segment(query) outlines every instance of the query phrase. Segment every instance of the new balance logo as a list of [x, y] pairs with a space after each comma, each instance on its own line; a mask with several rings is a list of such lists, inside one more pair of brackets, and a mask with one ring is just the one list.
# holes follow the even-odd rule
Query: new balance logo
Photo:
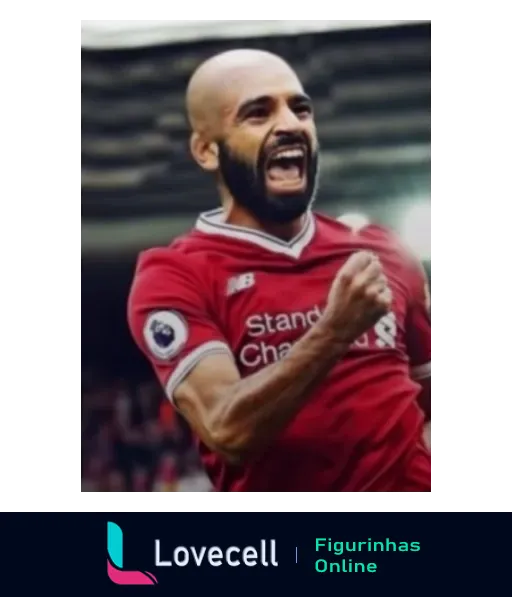
[[243, 290], [245, 290], [251, 287], [255, 284], [255, 277], [253, 273], [246, 273], [241, 275], [233, 277], [228, 280], [226, 292], [227, 296], [230, 296]]

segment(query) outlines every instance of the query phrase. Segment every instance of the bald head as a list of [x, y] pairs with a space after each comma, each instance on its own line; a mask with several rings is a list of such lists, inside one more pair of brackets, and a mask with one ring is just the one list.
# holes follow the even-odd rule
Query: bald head
[[189, 121], [194, 130], [204, 132], [209, 129], [217, 129], [219, 119], [225, 111], [229, 102], [229, 96], [235, 95], [235, 90], [243, 88], [249, 80], [254, 82], [259, 76], [269, 72], [280, 73], [297, 78], [294, 71], [283, 59], [276, 55], [266, 51], [249, 49], [238, 49], [224, 52], [214, 56], [201, 64], [191, 77], [186, 94], [186, 104]]

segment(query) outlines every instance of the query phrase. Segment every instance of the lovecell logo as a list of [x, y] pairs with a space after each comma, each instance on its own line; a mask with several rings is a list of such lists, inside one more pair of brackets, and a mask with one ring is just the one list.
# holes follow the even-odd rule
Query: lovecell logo
[[123, 570], [123, 533], [121, 528], [116, 524], [112, 522], [107, 522], [107, 569], [110, 580], [116, 584], [121, 585], [153, 585], [158, 584], [155, 576], [148, 572], [129, 570]]

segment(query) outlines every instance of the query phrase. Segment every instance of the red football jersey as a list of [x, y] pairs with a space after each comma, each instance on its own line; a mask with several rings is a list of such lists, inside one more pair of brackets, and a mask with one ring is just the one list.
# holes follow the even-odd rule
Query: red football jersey
[[175, 388], [205, 356], [223, 351], [233, 356], [243, 378], [284, 357], [292, 345], [320, 318], [335, 273], [355, 250], [370, 250], [379, 256], [393, 293], [392, 311], [353, 344], [348, 354], [342, 358], [301, 409], [263, 454], [242, 466], [233, 466], [198, 441], [202, 462], [217, 491], [430, 491], [430, 456], [421, 439], [424, 417], [416, 402], [421, 387], [416, 380], [430, 377], [430, 320], [424, 271], [399, 244], [392, 233], [372, 224], [356, 232], [338, 221], [310, 212], [301, 233], [289, 243], [264, 233], [224, 223], [222, 209], [200, 215], [194, 230], [164, 248], [149, 249], [140, 255], [130, 295], [128, 311], [130, 329], [138, 345], [150, 361], [171, 402]]

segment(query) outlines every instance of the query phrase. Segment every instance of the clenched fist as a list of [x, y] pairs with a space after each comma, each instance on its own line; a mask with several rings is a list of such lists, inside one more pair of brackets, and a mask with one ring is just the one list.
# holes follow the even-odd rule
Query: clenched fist
[[390, 290], [380, 262], [376, 256], [369, 252], [362, 251], [353, 254], [339, 270], [331, 286], [324, 315], [326, 324], [334, 330], [338, 338], [343, 342], [352, 343], [384, 316], [391, 309], [392, 295]]

